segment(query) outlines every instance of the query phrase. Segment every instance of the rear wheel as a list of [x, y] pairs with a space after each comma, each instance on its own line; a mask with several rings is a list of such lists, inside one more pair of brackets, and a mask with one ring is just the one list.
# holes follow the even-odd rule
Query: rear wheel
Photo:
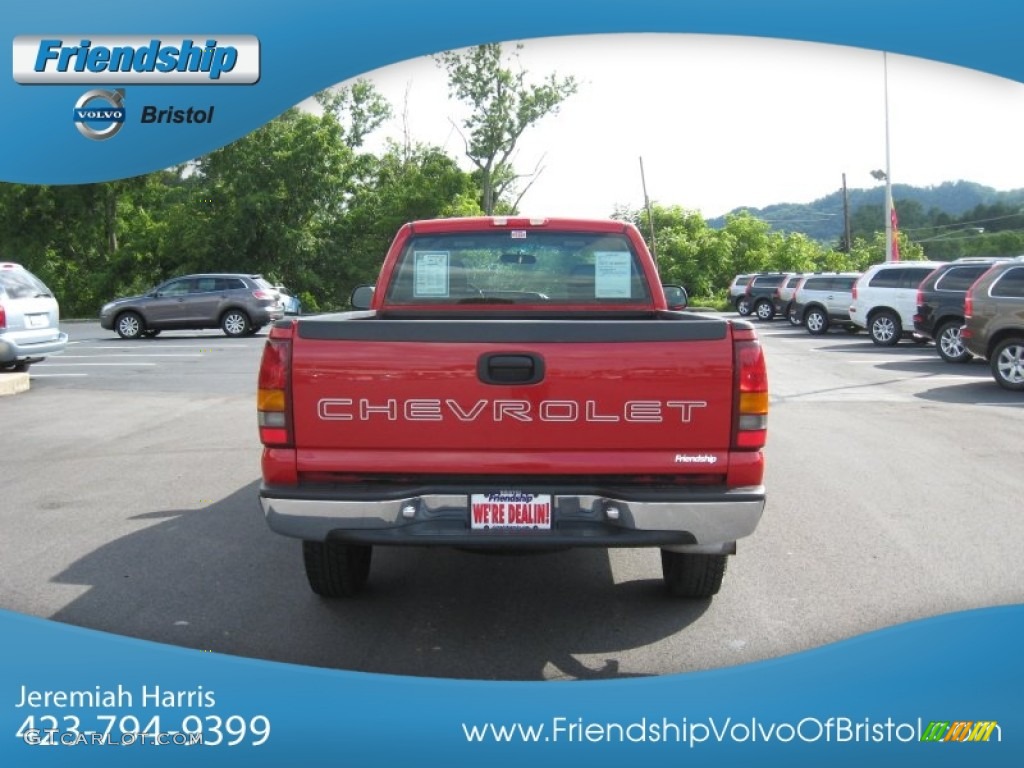
[[742, 296], [736, 300], [736, 311], [742, 316], [748, 316], [751, 311], [750, 301], [744, 296]]
[[674, 597], [693, 598], [703, 598], [710, 597], [718, 593], [725, 573], [728, 555], [720, 555], [681, 553], [662, 550], [661, 554], [663, 578], [667, 589]]
[[945, 361], [952, 363], [963, 363], [969, 361], [972, 357], [971, 353], [967, 350], [961, 338], [960, 330], [962, 323], [958, 321], [949, 321], [942, 324], [936, 332], [936, 348], [939, 355]]
[[798, 326], [802, 325], [803, 321], [795, 309], [791, 308], [788, 314], [788, 319], [791, 325]]
[[770, 302], [765, 300], [760, 300], [753, 309], [758, 319], [762, 321], [767, 321], [773, 319], [775, 312], [774, 308]]
[[137, 312], [129, 311], [121, 314], [117, 319], [115, 323], [115, 330], [121, 338], [128, 339], [135, 339], [140, 337], [145, 331], [145, 325], [141, 316]]
[[308, 581], [312, 590], [317, 594], [328, 598], [351, 597], [359, 593], [367, 582], [371, 563], [372, 547], [368, 545], [356, 545], [330, 541], [326, 542], [303, 541], [303, 560]]
[[805, 319], [805, 325], [809, 333], [816, 335], [821, 335], [827, 332], [829, 325], [829, 321], [826, 313], [819, 308], [813, 308], [807, 312]]
[[995, 348], [990, 358], [990, 368], [997, 383], [1004, 388], [1013, 391], [1024, 391], [1024, 338], [1012, 338], [1003, 341]]
[[225, 335], [232, 337], [243, 336], [250, 330], [251, 324], [249, 319], [245, 312], [235, 309], [227, 311], [222, 318], [221, 327]]
[[887, 347], [897, 345], [902, 335], [902, 327], [900, 319], [893, 311], [883, 310], [874, 315], [869, 322], [869, 330], [872, 341], [877, 345]]

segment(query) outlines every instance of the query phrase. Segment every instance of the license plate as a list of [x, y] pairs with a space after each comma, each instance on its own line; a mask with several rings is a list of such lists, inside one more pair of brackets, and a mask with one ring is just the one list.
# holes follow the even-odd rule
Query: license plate
[[551, 530], [552, 498], [550, 494], [536, 494], [518, 491], [498, 491], [491, 493], [471, 494], [470, 515], [472, 530]]
[[47, 327], [49, 324], [49, 319], [47, 314], [29, 314], [31, 315], [26, 315], [27, 327], [32, 328], [38, 328]]

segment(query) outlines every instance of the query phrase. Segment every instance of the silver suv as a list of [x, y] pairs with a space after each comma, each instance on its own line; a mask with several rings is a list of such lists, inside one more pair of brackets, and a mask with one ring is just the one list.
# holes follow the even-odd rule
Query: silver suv
[[252, 335], [264, 326], [284, 316], [284, 307], [280, 293], [260, 275], [232, 274], [194, 274], [171, 279], [144, 295], [118, 299], [103, 305], [100, 314], [100, 324], [104, 329], [113, 330], [126, 339], [157, 335], [163, 330], [220, 328], [226, 336]]
[[738, 274], [732, 280], [728, 288], [728, 295], [730, 303], [734, 306], [741, 315], [748, 315], [750, 311], [749, 305], [743, 299], [746, 287], [753, 275], [749, 274]]
[[852, 288], [860, 276], [860, 273], [817, 274], [804, 277], [798, 285], [791, 303], [789, 318], [794, 325], [803, 324], [811, 334], [818, 335], [826, 333], [832, 325], [843, 325], [849, 332], [858, 330], [857, 326], [851, 322], [849, 310], [852, 299]]
[[906, 335], [914, 333], [913, 318], [917, 308], [917, 290], [921, 282], [944, 262], [909, 261], [905, 262], [887, 262], [869, 267], [854, 286], [850, 308], [850, 320], [859, 327], [867, 328], [873, 343], [882, 346], [894, 346]]
[[59, 329], [59, 306], [52, 293], [40, 279], [19, 264], [8, 262], [0, 262], [0, 370], [26, 371], [29, 365], [50, 356], [64, 352], [69, 337]]

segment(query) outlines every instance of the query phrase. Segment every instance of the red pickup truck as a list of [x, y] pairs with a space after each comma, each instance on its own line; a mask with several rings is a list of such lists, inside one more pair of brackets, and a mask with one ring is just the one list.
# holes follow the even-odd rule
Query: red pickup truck
[[351, 300], [357, 311], [280, 320], [273, 326], [263, 353], [258, 382], [258, 423], [263, 449], [260, 502], [271, 530], [302, 540], [305, 568], [312, 591], [327, 597], [353, 596], [367, 583], [373, 545], [449, 546], [485, 550], [585, 547], [659, 547], [667, 591], [681, 597], [709, 597], [717, 592], [737, 539], [753, 533], [765, 507], [764, 468], [768, 390], [763, 351], [749, 322], [684, 311], [686, 294], [679, 286], [662, 286], [652, 257], [635, 226], [620, 221], [485, 217], [411, 222], [400, 229], [387, 254], [376, 285], [357, 288]]

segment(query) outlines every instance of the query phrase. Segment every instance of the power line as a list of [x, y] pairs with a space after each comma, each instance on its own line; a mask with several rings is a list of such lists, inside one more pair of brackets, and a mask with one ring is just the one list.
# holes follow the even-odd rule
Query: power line
[[964, 221], [959, 221], [941, 225], [931, 225], [913, 228], [905, 228], [901, 227], [901, 231], [905, 231], [909, 232], [913, 231], [946, 229], [951, 228], [962, 227], [974, 224], [979, 224], [1024, 216], [1024, 212], [1019, 212], [996, 217]]

